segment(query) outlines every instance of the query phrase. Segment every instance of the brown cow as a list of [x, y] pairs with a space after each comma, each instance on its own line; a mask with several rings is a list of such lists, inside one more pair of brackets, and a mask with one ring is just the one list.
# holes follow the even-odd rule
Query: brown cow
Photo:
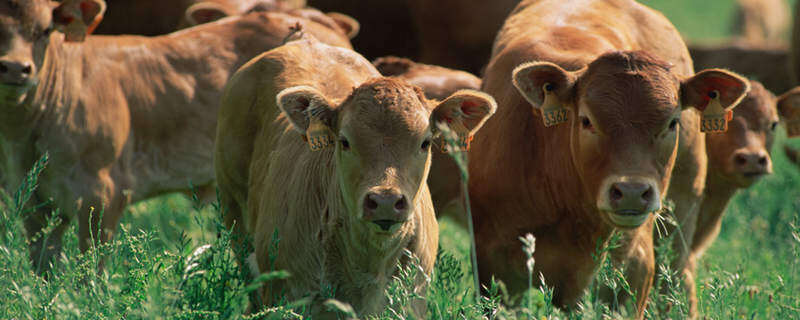
[[[574, 305], [593, 278], [598, 262], [592, 256], [598, 243], [605, 243], [614, 229], [625, 230], [626, 245], [612, 253], [614, 262], [627, 264], [628, 280], [636, 292], [640, 318], [643, 312], [654, 271], [652, 240], [652, 213], [661, 208], [661, 200], [666, 196], [677, 201], [679, 211], [689, 216], [701, 197], [705, 173], [705, 146], [696, 109], [717, 113], [721, 122], [725, 110], [733, 107], [749, 88], [747, 82], [737, 75], [721, 70], [707, 70], [694, 74], [687, 49], [674, 27], [656, 11], [630, 0], [591, 1], [549, 0], [522, 2], [507, 20], [496, 39], [491, 60], [484, 77], [483, 89], [498, 99], [498, 113], [485, 125], [484, 134], [476, 136], [469, 154], [470, 191], [481, 279], [485, 283], [494, 275], [505, 281], [511, 292], [518, 293], [525, 289], [527, 276], [518, 237], [531, 231], [537, 238], [535, 274], [542, 273], [548, 285], [555, 288], [555, 303], [562, 306]], [[666, 191], [669, 183], [684, 186]]]
[[[776, 100], [774, 95], [757, 82], [751, 80], [751, 90], [734, 111], [733, 118], [726, 133], [722, 134], [707, 134], [706, 138], [709, 167], [704, 195], [691, 245], [692, 249], [689, 265], [690, 272], [694, 273], [695, 264], [719, 233], [723, 214], [730, 200], [737, 190], [751, 186], [765, 175], [772, 173], [772, 163], [770, 153], [779, 121], [779, 108], [782, 112], [780, 116], [784, 123], [790, 123], [788, 109], [800, 110], [800, 87], [785, 94]], [[691, 300], [696, 300], [696, 296], [690, 296]]]
[[111, 35], [130, 34], [153, 36], [166, 34], [187, 27], [217, 20], [223, 17], [242, 14], [251, 11], [284, 11], [297, 8], [302, 8], [306, 3], [302, 0], [171, 0], [167, 1], [151, 0], [109, 0], [104, 21], [98, 27], [94, 34], [107, 34]]
[[[251, 61], [235, 74], [227, 86], [220, 111], [215, 162], [222, 203], [234, 220], [254, 236], [255, 258], [259, 270], [284, 269], [292, 274], [292, 279], [272, 284], [263, 295], [268, 304], [282, 298], [294, 300], [311, 294], [315, 301], [312, 313], [316, 318], [323, 311], [319, 307], [320, 290], [329, 290], [336, 299], [350, 303], [360, 316], [382, 311], [386, 301], [384, 290], [395, 273], [398, 260], [405, 266], [410, 262], [401, 252], [406, 248], [420, 259], [421, 267], [428, 276], [432, 272], [438, 244], [438, 228], [426, 182], [430, 164], [431, 141], [439, 129], [433, 124], [440, 123], [465, 136], [473, 134], [496, 109], [494, 100], [486, 94], [469, 90], [458, 91], [440, 103], [427, 100], [420, 89], [400, 79], [382, 77], [368, 61], [353, 51], [332, 47], [306, 37], [267, 52]], [[277, 252], [269, 252], [272, 236], [276, 230], [280, 240]], [[415, 281], [419, 293], [423, 293], [424, 274]], [[415, 301], [418, 317], [424, 308], [424, 301]]]
[[734, 19], [732, 25], [733, 32], [739, 39], [739, 41], [750, 44], [783, 43], [788, 30], [790, 19], [790, 12], [789, 3], [785, 0], [737, 0], [735, 8]]
[[[89, 225], [90, 208], [95, 207], [92, 225], [99, 226], [100, 211], [104, 210], [99, 240], [109, 240], [127, 203], [174, 191], [187, 189], [189, 181], [197, 186], [209, 185], [214, 181], [212, 161], [218, 103], [229, 75], [251, 58], [264, 51], [281, 45], [292, 27], [300, 22], [305, 31], [335, 45], [350, 47], [346, 35], [310, 21], [280, 13], [257, 13], [204, 25], [161, 37], [111, 36], [89, 36], [83, 44], [65, 43], [63, 33], [49, 33], [51, 21], [58, 27], [69, 21], [92, 21], [93, 13], [103, 0], [77, 0], [79, 10], [62, 10], [64, 4], [52, 11], [48, 0], [14, 0], [0, 2], [0, 31], [4, 35], [0, 55], [0, 87], [4, 93], [0, 121], [0, 159], [3, 175], [2, 187], [10, 191], [21, 183], [27, 167], [45, 152], [50, 152], [50, 164], [40, 178], [40, 185], [33, 202], [38, 203], [51, 199], [50, 208], [61, 208], [63, 222], [49, 239], [45, 259], [59, 250], [60, 236], [69, 219], [78, 218], [81, 248], [86, 248], [90, 230]], [[49, 208], [40, 208], [26, 223], [31, 236], [44, 225]], [[38, 258], [42, 243], [32, 246], [32, 256]], [[86, 29], [64, 27], [67, 32]]]

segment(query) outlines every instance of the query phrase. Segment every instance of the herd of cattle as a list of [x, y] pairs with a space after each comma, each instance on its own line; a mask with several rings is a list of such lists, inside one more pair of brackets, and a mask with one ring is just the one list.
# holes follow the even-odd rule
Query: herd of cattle
[[[770, 152], [778, 123], [783, 123], [790, 137], [800, 135], [800, 87], [777, 97], [761, 84], [724, 69], [694, 70], [691, 52], [670, 22], [658, 12], [631, 0], [380, 1], [272, 0], [196, 0], [156, 1], [104, 0], [0, 0], [0, 188], [11, 191], [24, 180], [27, 169], [46, 152], [51, 156], [47, 169], [41, 174], [26, 228], [31, 237], [45, 226], [50, 210], [61, 208], [62, 222], [49, 238], [32, 237], [31, 258], [42, 271], [60, 251], [60, 238], [72, 218], [78, 221], [82, 250], [90, 244], [91, 225], [100, 230], [98, 241], [109, 241], [127, 204], [194, 186], [202, 193], [218, 188], [225, 222], [238, 233], [252, 237], [254, 252], [247, 259], [250, 269], [286, 269], [294, 276], [260, 292], [265, 303], [305, 297], [320, 298], [319, 291], [333, 289], [336, 298], [351, 304], [360, 315], [381, 312], [386, 302], [383, 292], [398, 266], [412, 261], [403, 252], [413, 252], [426, 274], [432, 273], [438, 246], [437, 213], [465, 221], [457, 165], [440, 151], [442, 131], [452, 132], [469, 155], [469, 185], [480, 280], [486, 284], [494, 274], [514, 293], [525, 291], [528, 277], [518, 237], [531, 232], [536, 238], [536, 269], [555, 290], [555, 304], [572, 307], [593, 279], [599, 262], [592, 258], [598, 242], [606, 243], [615, 229], [623, 233], [622, 245], [610, 252], [613, 263], [624, 269], [641, 317], [655, 276], [654, 238], [673, 235], [673, 269], [679, 270], [695, 315], [694, 263], [716, 237], [725, 208], [737, 189], [748, 187], [772, 171]], [[674, 202], [675, 225], [654, 233], [655, 216], [666, 199]], [[762, 61], [758, 67], [790, 74], [787, 52], [782, 58]], [[745, 9], [742, 25], [760, 25], [771, 38], [774, 20], [749, 18]], [[726, 50], [692, 49], [714, 60]], [[418, 56], [424, 64], [405, 59], [377, 55]], [[280, 239], [276, 252], [269, 252], [276, 229]], [[482, 78], [443, 66], [482, 72]], [[424, 313], [424, 301], [415, 301], [415, 311]], [[323, 13], [307, 5], [346, 13]], [[313, 315], [327, 312], [314, 302]], [[425, 273], [416, 281], [422, 290]]]

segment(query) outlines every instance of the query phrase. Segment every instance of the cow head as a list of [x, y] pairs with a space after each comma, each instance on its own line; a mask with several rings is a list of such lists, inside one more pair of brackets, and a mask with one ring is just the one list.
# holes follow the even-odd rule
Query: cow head
[[728, 126], [727, 132], [720, 134], [710, 134], [706, 136], [709, 166], [720, 172], [727, 182], [739, 187], [748, 187], [765, 175], [772, 173], [772, 166], [770, 153], [779, 119], [776, 107], [776, 98], [758, 82], [751, 81], [751, 90], [734, 110], [733, 118]]
[[334, 159], [343, 199], [348, 212], [351, 217], [367, 225], [372, 231], [384, 234], [395, 234], [415, 210], [421, 190], [428, 187], [425, 183], [430, 166], [432, 140], [439, 130], [435, 123], [441, 123], [461, 135], [472, 135], [496, 109], [495, 101], [489, 96], [476, 91], [466, 90], [455, 93], [440, 103], [426, 100], [420, 89], [400, 80], [388, 78], [379, 78], [368, 81], [357, 88], [342, 102], [335, 104], [316, 89], [306, 86], [293, 87], [283, 90], [278, 96], [278, 104], [296, 130], [305, 135], [313, 151], [331, 145], [335, 148]]
[[676, 156], [681, 112], [691, 106], [701, 110], [712, 104], [728, 109], [734, 106], [748, 90], [748, 83], [737, 75], [721, 70], [707, 70], [685, 79], [680, 79], [671, 69], [670, 65], [644, 52], [613, 52], [602, 55], [580, 71], [567, 71], [554, 64], [546, 62], [534, 62], [521, 65], [513, 71], [513, 82], [520, 93], [531, 103], [537, 115], [543, 114], [550, 123], [545, 124], [556, 125], [560, 122], [571, 122], [571, 157], [585, 191], [605, 219], [613, 225], [622, 228], [634, 228], [644, 223], [652, 212], [657, 211], [666, 192]]
[[105, 3], [101, 0], [65, 0], [59, 4], [54, 5], [49, 0], [1, 0], [0, 5], [0, 93], [4, 102], [18, 102], [22, 100], [30, 89], [36, 84], [37, 74], [43, 63], [46, 49], [50, 41], [51, 33], [55, 29], [64, 32], [66, 41], [81, 41], [99, 22], [105, 9]]

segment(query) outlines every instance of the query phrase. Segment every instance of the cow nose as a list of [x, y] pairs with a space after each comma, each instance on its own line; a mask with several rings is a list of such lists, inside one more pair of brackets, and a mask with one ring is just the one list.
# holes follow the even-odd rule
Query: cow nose
[[609, 198], [612, 209], [616, 211], [629, 212], [639, 214], [648, 213], [648, 208], [655, 207], [655, 203], [658, 199], [655, 189], [651, 184], [638, 182], [616, 182], [610, 185], [609, 194]]
[[394, 225], [405, 221], [408, 210], [408, 203], [405, 196], [396, 192], [372, 192], [367, 194], [364, 200], [364, 218], [380, 226], [382, 230], [387, 231]]
[[0, 79], [3, 83], [18, 84], [23, 84], [31, 78], [34, 72], [34, 67], [32, 63], [26, 61], [24, 62], [8, 60], [0, 60]]
[[771, 163], [769, 156], [763, 149], [755, 152], [751, 151], [739, 151], [733, 154], [733, 160], [736, 170], [747, 175], [758, 175], [767, 173], [770, 171]]

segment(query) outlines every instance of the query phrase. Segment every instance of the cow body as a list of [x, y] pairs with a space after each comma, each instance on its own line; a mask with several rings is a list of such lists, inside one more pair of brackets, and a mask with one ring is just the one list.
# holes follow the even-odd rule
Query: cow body
[[[12, 117], [3, 117], [2, 133], [3, 189], [13, 190], [21, 181], [27, 167], [47, 151], [51, 161], [41, 177], [34, 203], [52, 200], [48, 207], [39, 209], [26, 223], [31, 236], [45, 225], [48, 208], [60, 208], [64, 222], [51, 237], [44, 258], [59, 251], [60, 232], [70, 219], [78, 218], [81, 248], [86, 248], [90, 234], [89, 216], [93, 217], [95, 239], [109, 240], [125, 206], [129, 203], [173, 191], [188, 189], [189, 184], [206, 187], [214, 181], [212, 159], [218, 102], [229, 75], [253, 56], [281, 44], [293, 25], [302, 23], [306, 31], [337, 45], [350, 46], [345, 36], [301, 19], [280, 14], [260, 13], [203, 26], [160, 37], [151, 38], [131, 36], [91, 36], [83, 43], [65, 43], [60, 33], [52, 33], [43, 58], [34, 58], [38, 84], [23, 94], [6, 99], [1, 107]], [[3, 62], [25, 59], [12, 53], [4, 56]], [[38, 258], [42, 243], [35, 243], [31, 255]], [[44, 0], [39, 5], [50, 7]]]
[[[304, 6], [304, 2], [300, 0], [175, 0], [168, 1], [147, 0], [109, 0], [104, 20], [95, 31], [95, 34], [120, 35], [127, 34], [151, 36], [162, 35], [187, 27], [216, 20], [223, 17], [242, 14], [252, 10], [263, 11], [283, 11]], [[189, 12], [186, 10], [196, 5], [196, 9]]]
[[[475, 140], [470, 155], [470, 191], [481, 278], [485, 284], [493, 274], [503, 280], [513, 292], [521, 292], [527, 276], [517, 238], [530, 231], [536, 238], [536, 273], [542, 272], [548, 285], [555, 287], [555, 302], [563, 306], [574, 304], [592, 280], [598, 261], [592, 258], [598, 244], [605, 244], [614, 228], [622, 228], [624, 244], [611, 254], [615, 264], [627, 264], [626, 277], [635, 291], [641, 317], [653, 276], [652, 217], [644, 214], [661, 206], [657, 194], [676, 200], [678, 214], [692, 224], [703, 188], [706, 160], [703, 136], [699, 131], [699, 116], [687, 106], [708, 104], [708, 98], [696, 102], [688, 88], [707, 81], [700, 73], [689, 79], [693, 72], [689, 54], [677, 31], [662, 15], [633, 1], [615, 1], [524, 1], [512, 12], [497, 37], [483, 81], [483, 89], [498, 99], [498, 112]], [[648, 207], [640, 207], [634, 223], [630, 215], [616, 217], [609, 211], [619, 199], [627, 199], [627, 190], [641, 195]], [[548, 128], [544, 126], [540, 110], [544, 104], [568, 106], [569, 122]], [[737, 92], [729, 92], [726, 106], [734, 105], [746, 89], [745, 81], [733, 76]], [[617, 189], [615, 181], [638, 181], [636, 189]], [[706, 74], [728, 79], [728, 72], [714, 71]], [[666, 190], [669, 183], [685, 187]], [[662, 109], [672, 103], [672, 109]]]
[[[384, 290], [396, 271], [397, 262], [407, 267], [410, 260], [401, 253], [405, 248], [419, 259], [420, 266], [426, 275], [432, 271], [438, 243], [438, 228], [425, 179], [430, 165], [430, 140], [427, 101], [420, 91], [402, 80], [383, 78], [369, 62], [355, 52], [323, 45], [312, 39], [304, 38], [265, 53], [248, 63], [231, 78], [222, 101], [215, 162], [223, 206], [230, 208], [231, 224], [243, 224], [246, 232], [254, 236], [255, 258], [259, 270], [284, 269], [292, 273], [292, 278], [272, 284], [263, 294], [267, 304], [283, 297], [291, 301], [310, 294], [315, 300], [311, 313], [319, 315], [320, 290], [333, 292], [336, 299], [352, 304], [359, 315], [379, 313], [385, 304]], [[334, 145], [315, 152], [308, 147], [319, 146], [309, 132], [314, 115], [325, 112], [335, 113], [325, 125], [337, 138], [328, 140]], [[390, 191], [397, 195], [394, 208], [408, 215], [390, 227], [385, 220], [374, 220], [381, 200], [372, 201], [376, 191], [387, 197]], [[281, 239], [276, 252], [271, 250], [273, 232]], [[420, 155], [419, 143], [414, 136], [420, 134], [426, 138]], [[425, 284], [422, 273], [414, 285], [421, 291]], [[415, 309], [420, 313], [425, 302], [415, 301]], [[453, 101], [451, 96], [436, 108]], [[435, 110], [430, 122], [438, 121]], [[307, 144], [300, 136], [308, 133]], [[471, 97], [484, 102], [489, 100]]]
[[784, 45], [757, 45], [745, 43], [728, 43], [712, 45], [693, 44], [688, 47], [696, 70], [700, 70], [708, 68], [725, 68], [761, 82], [766, 89], [774, 92], [785, 92], [794, 87], [795, 83], [791, 69], [790, 54], [789, 48]]

